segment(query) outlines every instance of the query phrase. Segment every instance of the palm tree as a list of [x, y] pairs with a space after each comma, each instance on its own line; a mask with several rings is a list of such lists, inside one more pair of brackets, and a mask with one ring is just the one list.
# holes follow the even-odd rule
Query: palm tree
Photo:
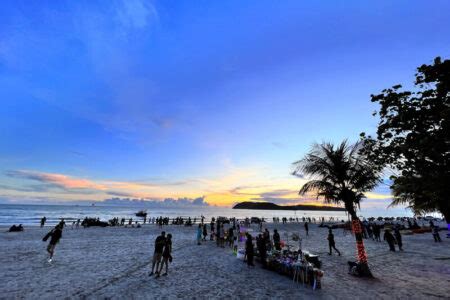
[[356, 240], [358, 259], [358, 269], [360, 274], [364, 276], [372, 277], [368, 264], [362, 236], [362, 231], [361, 224], [356, 212], [361, 200], [365, 197], [364, 193], [371, 190], [380, 182], [381, 172], [381, 168], [377, 166], [369, 160], [360, 151], [360, 143], [350, 145], [346, 140], [337, 146], [331, 143], [315, 144], [307, 155], [301, 160], [294, 163], [295, 169], [294, 174], [301, 177], [306, 176], [312, 179], [304, 184], [299, 191], [300, 195], [313, 192], [326, 203], [343, 204], [346, 210], [351, 217], [352, 223], [352, 227]]

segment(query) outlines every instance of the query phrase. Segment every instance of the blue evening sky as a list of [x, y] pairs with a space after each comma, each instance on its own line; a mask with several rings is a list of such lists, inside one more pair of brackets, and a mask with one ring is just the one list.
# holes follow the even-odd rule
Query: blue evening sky
[[[141, 0], [91, 1], [13, 1], [0, 2], [0, 198], [17, 201], [38, 199], [99, 200], [112, 196], [123, 196], [153, 198], [205, 196], [206, 202], [225, 205], [245, 199], [264, 199], [268, 193], [291, 201], [302, 181], [289, 175], [292, 162], [302, 157], [313, 142], [350, 140], [356, 141], [361, 131], [374, 132], [377, 120], [370, 115], [376, 107], [370, 101], [370, 95], [398, 83], [411, 84], [417, 66], [431, 62], [435, 56], [450, 57], [450, 1], [149, 1]], [[386, 205], [386, 197], [374, 194], [371, 201]]]

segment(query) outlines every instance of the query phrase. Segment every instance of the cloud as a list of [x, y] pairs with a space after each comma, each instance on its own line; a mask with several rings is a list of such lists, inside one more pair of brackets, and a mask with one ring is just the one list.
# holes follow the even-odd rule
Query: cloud
[[149, 1], [133, 0], [125, 0], [121, 2], [121, 8], [117, 12], [119, 19], [123, 26], [133, 28], [144, 28], [148, 26], [149, 22], [156, 21], [159, 19], [157, 11], [153, 4]]
[[105, 186], [86, 179], [79, 179], [60, 174], [46, 173], [42, 173], [33, 171], [23, 170], [14, 170], [8, 171], [5, 174], [10, 177], [27, 179], [41, 182], [65, 189], [85, 189], [104, 190], [107, 188]]
[[193, 207], [204, 207], [210, 205], [205, 201], [205, 197], [189, 198], [186, 197], [182, 198], [166, 198], [162, 200], [154, 199], [141, 199], [119, 198], [114, 198], [106, 199], [100, 202], [101, 203], [111, 205], [126, 205], [131, 206], [167, 208], [174, 208]]

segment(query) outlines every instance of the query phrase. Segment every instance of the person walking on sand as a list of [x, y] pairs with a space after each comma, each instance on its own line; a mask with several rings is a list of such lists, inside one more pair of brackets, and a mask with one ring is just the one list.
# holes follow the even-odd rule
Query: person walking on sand
[[247, 239], [245, 245], [246, 255], [247, 259], [247, 263], [248, 267], [253, 267], [254, 265], [253, 261], [254, 253], [254, 249], [253, 244], [252, 237], [250, 233], [247, 233]]
[[49, 236], [50, 237], [50, 241], [47, 247], [47, 252], [49, 253], [49, 257], [48, 262], [51, 263], [52, 261], [56, 245], [58, 243], [62, 236], [62, 230], [63, 228], [59, 223], [55, 228], [50, 231], [43, 239], [44, 242], [48, 240]]
[[172, 262], [172, 255], [171, 257], [172, 249], [172, 239], [171, 241], [172, 235], [170, 234], [168, 234], [166, 239], [162, 256], [162, 262], [157, 276], [155, 277], [159, 277], [163, 268], [164, 264], [165, 266], [165, 273], [162, 274], [162, 276], [167, 276], [168, 274], [168, 264]]
[[385, 229], [384, 238], [382, 239], [386, 240], [389, 246], [390, 251], [395, 252], [395, 238], [388, 229]]
[[41, 218], [40, 222], [40, 226], [41, 228], [45, 225], [46, 219], [45, 215], [44, 217]]
[[402, 246], [402, 237], [400, 231], [400, 226], [397, 224], [394, 229], [394, 236], [396, 241], [399, 248], [399, 251], [403, 251]]
[[202, 233], [202, 228], [201, 224], [199, 224], [197, 230], [197, 245], [201, 245]]
[[306, 236], [309, 236], [309, 227], [308, 222], [307, 220], [304, 224], [305, 232], [306, 232]]
[[339, 256], [341, 255], [339, 250], [335, 247], [335, 243], [334, 236], [332, 232], [332, 230], [330, 227], [329, 231], [327, 239], [328, 239], [329, 249], [329, 255], [332, 255], [332, 249], [333, 249], [337, 252]]
[[432, 229], [432, 234], [435, 242], [442, 242], [439, 234], [439, 226], [434, 225], [431, 221], [430, 223], [432, 224], [431, 231]]
[[149, 276], [152, 276], [154, 274], [155, 266], [156, 264], [156, 271], [158, 276], [159, 274], [158, 270], [161, 261], [162, 255], [166, 240], [165, 233], [166, 232], [162, 231], [160, 236], [158, 236], [155, 240], [155, 249], [152, 261], [152, 269], [150, 273], [149, 272]]

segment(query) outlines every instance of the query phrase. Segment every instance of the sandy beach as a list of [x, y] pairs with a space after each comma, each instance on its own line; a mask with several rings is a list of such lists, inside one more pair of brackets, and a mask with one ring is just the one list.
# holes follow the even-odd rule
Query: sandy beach
[[261, 268], [259, 264], [254, 268], [248, 268], [242, 261], [237, 259], [229, 248], [218, 248], [215, 243], [208, 241], [199, 246], [195, 243], [195, 227], [166, 226], [164, 230], [173, 234], [173, 262], [170, 266], [169, 276], [156, 279], [148, 277], [149, 265], [153, 251], [153, 242], [160, 230], [156, 225], [148, 225], [141, 228], [109, 228], [65, 229], [53, 262], [48, 264], [45, 250], [46, 244], [41, 239], [50, 228], [29, 227], [22, 233], [6, 233], [3, 227], [0, 236], [0, 299], [21, 299], [88, 298], [92, 299], [107, 298], [117, 299], [176, 298], [313, 298], [336, 299], [360, 298], [371, 299], [425, 299], [449, 298], [450, 272], [450, 241], [442, 233], [443, 243], [434, 243], [431, 234], [403, 235], [405, 252], [389, 252], [386, 242], [365, 241], [371, 267], [376, 279], [360, 279], [347, 274], [347, 261], [355, 258], [355, 242], [353, 236], [340, 230], [335, 230], [336, 247], [342, 252], [342, 256], [327, 255], [326, 229], [311, 225], [309, 236], [305, 238], [302, 224], [267, 224], [269, 229], [278, 228], [283, 239], [285, 232], [299, 232], [303, 238], [303, 248], [320, 255], [324, 274], [321, 290], [314, 290], [293, 282], [289, 278]]

